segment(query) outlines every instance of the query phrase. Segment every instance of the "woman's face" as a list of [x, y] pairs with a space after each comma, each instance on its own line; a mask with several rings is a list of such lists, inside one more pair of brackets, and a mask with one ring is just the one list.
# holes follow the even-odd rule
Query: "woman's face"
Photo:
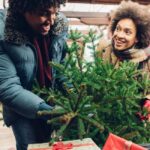
[[120, 51], [123, 50], [127, 49], [131, 47], [135, 44], [137, 43], [137, 39], [136, 35], [137, 31], [136, 26], [132, 19], [126, 18], [121, 20], [117, 23], [117, 24], [112, 38], [113, 42], [114, 45], [113, 45], [115, 49]]
[[37, 33], [44, 35], [48, 34], [49, 31], [51, 27], [54, 23], [56, 16], [56, 14], [58, 10], [58, 8], [52, 7], [51, 8], [42, 10], [39, 10], [35, 12], [26, 12], [24, 15], [25, 18], [27, 22], [33, 30]]

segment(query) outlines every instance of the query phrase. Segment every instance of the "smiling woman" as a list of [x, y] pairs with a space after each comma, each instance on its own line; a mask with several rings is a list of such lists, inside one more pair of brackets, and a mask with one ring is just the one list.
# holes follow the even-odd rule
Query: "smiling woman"
[[[138, 67], [143, 73], [147, 75], [150, 80], [150, 26], [150, 17], [147, 6], [142, 6], [137, 3], [129, 1], [127, 2], [122, 2], [119, 8], [114, 12], [111, 24], [110, 25], [110, 30], [112, 35], [112, 39], [109, 43], [103, 40], [100, 40], [98, 47], [99, 56], [105, 61], [107, 61], [114, 65], [117, 69], [122, 61], [130, 61], [136, 63]], [[149, 101], [150, 103], [150, 89], [148, 89], [147, 93], [145, 93], [146, 97], [144, 101], [142, 99], [142, 103], [145, 104], [145, 100]]]
[[137, 39], [136, 35], [137, 31], [136, 26], [132, 19], [128, 18], [127, 18], [120, 20], [117, 25], [113, 34], [113, 45], [116, 50], [124, 50], [129, 48], [136, 44], [138, 42]]
[[111, 64], [118, 65], [120, 61], [128, 60], [137, 63], [139, 63], [139, 68], [145, 70], [148, 74], [149, 76], [150, 72], [150, 63], [149, 65], [150, 48], [148, 47], [150, 44], [150, 16], [147, 7], [139, 4], [135, 2], [127, 1], [129, 2], [122, 2], [117, 10], [114, 12], [112, 20], [110, 26], [110, 31], [112, 35], [112, 37], [111, 42], [107, 42], [103, 40], [100, 40], [98, 47], [98, 51], [103, 51], [101, 50], [105, 49], [101, 55], [104, 60], [109, 60]]

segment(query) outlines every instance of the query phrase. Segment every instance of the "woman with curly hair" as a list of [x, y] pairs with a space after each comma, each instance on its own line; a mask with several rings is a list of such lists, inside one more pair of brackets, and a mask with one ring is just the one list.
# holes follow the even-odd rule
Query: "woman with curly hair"
[[123, 1], [117, 10], [113, 12], [113, 17], [110, 26], [110, 30], [112, 34], [112, 37], [111, 41], [108, 41], [100, 40], [99, 44], [97, 48], [98, 52], [100, 52], [100, 56], [102, 57], [104, 61], [108, 61], [116, 66], [116, 67], [119, 66], [119, 63], [125, 60], [131, 61], [139, 64], [138, 68], [141, 69], [149, 75], [150, 75], [150, 46], [149, 48], [150, 42], [150, 16], [148, 11], [145, 6], [139, 4], [135, 2], [127, 1], [129, 2]]
[[[98, 47], [98, 51], [104, 50], [103, 51], [102, 56], [104, 60], [108, 60], [115, 65], [118, 65], [120, 61], [127, 60], [129, 60], [136, 63], [140, 63], [140, 67], [143, 69], [148, 71], [148, 73], [150, 72], [148, 62], [149, 62], [150, 48], [147, 47], [150, 45], [150, 16], [148, 10], [146, 10], [146, 6], [142, 6], [135, 2], [131, 2], [131, 1], [126, 2], [124, 1], [117, 10], [113, 12], [113, 16], [110, 27], [110, 30], [112, 34], [112, 38], [111, 42], [107, 43], [106, 41], [100, 40]], [[142, 8], [145, 7], [145, 9]]]
[[[110, 26], [110, 30], [112, 34], [112, 38], [110, 42], [107, 42], [103, 40], [100, 40], [98, 47], [98, 51], [100, 52], [100, 58], [101, 56], [104, 61], [107, 61], [118, 67], [120, 62], [127, 60], [135, 63], [138, 64], [138, 69], [140, 69], [150, 77], [150, 25], [150, 16], [148, 10], [146, 7], [135, 2], [127, 1], [129, 2], [123, 1], [117, 10], [113, 12], [113, 17]], [[147, 97], [146, 99], [150, 99], [150, 97], [149, 93], [147, 93]], [[150, 103], [150, 100], [144, 102]]]
[[3, 117], [6, 125], [12, 127], [16, 140], [16, 144], [17, 150], [27, 150], [28, 144], [35, 143], [45, 142], [49, 141], [51, 129], [47, 124], [48, 117], [38, 117], [37, 112], [41, 110], [46, 110], [50, 111], [54, 108], [45, 103], [45, 101], [31, 91], [34, 79], [36, 78], [37, 82], [39, 83], [40, 87], [55, 88], [60, 86], [60, 80], [55, 79], [56, 74], [56, 70], [48, 65], [48, 61], [54, 61], [60, 64], [65, 56], [66, 41], [68, 28], [68, 22], [66, 18], [63, 14], [59, 12], [60, 5], [65, 4], [65, 0], [9, 0], [9, 7], [7, 13], [6, 20], [0, 22], [5, 22], [5, 26], [1, 26], [0, 25], [0, 29], [2, 32], [4, 27], [4, 35], [0, 36], [3, 37], [3, 41], [0, 41], [0, 100], [3, 105]]

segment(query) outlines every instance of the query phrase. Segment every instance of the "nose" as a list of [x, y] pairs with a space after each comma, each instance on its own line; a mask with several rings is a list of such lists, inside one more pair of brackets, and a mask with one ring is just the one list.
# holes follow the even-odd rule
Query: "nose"
[[118, 38], [124, 38], [124, 36], [125, 36], [123, 31], [118, 31], [120, 32], [116, 32], [118, 33], [116, 34]]
[[53, 25], [56, 18], [56, 14], [51, 14], [47, 17], [47, 21], [52, 25]]

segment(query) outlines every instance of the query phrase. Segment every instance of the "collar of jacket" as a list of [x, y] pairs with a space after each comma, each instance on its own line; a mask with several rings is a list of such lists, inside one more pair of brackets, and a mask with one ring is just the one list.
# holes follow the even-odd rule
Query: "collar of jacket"
[[[6, 21], [4, 33], [4, 40], [7, 42], [9, 42], [17, 44], [25, 44], [30, 42], [28, 34], [28, 31], [25, 29], [28, 28], [27, 25], [21, 16], [14, 15], [9, 12], [8, 13], [6, 19]], [[54, 24], [49, 32], [49, 34], [54, 35], [59, 35], [68, 28], [68, 22], [66, 18], [63, 14], [59, 12], [56, 17]]]
[[138, 63], [142, 62], [148, 59], [149, 59], [150, 53], [150, 47], [149, 47], [142, 49], [138, 49], [133, 47], [122, 51], [115, 50], [113, 46], [112, 45], [112, 50], [115, 55], [122, 60], [129, 60], [133, 62]]

